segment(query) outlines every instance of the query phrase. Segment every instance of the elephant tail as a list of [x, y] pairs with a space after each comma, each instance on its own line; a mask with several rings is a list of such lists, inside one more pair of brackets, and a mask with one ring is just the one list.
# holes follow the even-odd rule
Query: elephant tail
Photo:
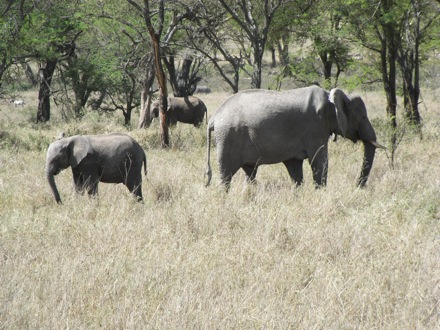
[[144, 173], [146, 177], [147, 175], [147, 160], [145, 152], [144, 151], [143, 161], [144, 169]]
[[211, 133], [214, 129], [214, 124], [212, 123], [209, 124], [207, 128], [207, 168], [205, 174], [206, 180], [205, 187], [209, 186], [211, 181], [212, 176], [212, 172], [210, 162], [210, 153], [211, 137]]

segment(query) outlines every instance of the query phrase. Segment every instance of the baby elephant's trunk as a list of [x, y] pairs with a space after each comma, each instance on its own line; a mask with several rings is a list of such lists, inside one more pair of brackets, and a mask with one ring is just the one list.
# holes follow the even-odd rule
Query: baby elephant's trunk
[[54, 176], [50, 171], [46, 170], [46, 177], [47, 179], [53, 194], [55, 199], [58, 204], [62, 204], [60, 196], [57, 188], [55, 182]]

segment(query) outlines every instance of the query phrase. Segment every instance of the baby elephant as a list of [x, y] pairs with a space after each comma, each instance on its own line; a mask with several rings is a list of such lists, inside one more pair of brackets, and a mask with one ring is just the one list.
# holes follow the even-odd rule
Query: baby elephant
[[115, 183], [123, 183], [136, 196], [138, 200], [142, 200], [142, 165], [144, 165], [144, 173], [147, 174], [146, 157], [144, 150], [134, 139], [127, 135], [123, 134], [109, 134], [107, 135], [80, 135], [59, 139], [50, 144], [47, 151], [46, 166], [45, 170], [46, 176], [54, 196], [57, 203], [61, 204], [61, 199], [55, 183], [54, 176], [70, 166], [72, 169], [74, 186], [77, 192], [87, 191], [89, 195], [94, 195], [98, 193], [98, 182]]
[[[206, 113], [206, 122], [207, 120], [207, 109], [205, 105], [199, 98], [192, 96], [185, 97], [168, 97], [168, 104], [167, 113], [168, 121], [170, 125], [176, 125], [177, 122], [192, 124], [196, 127], [199, 127]], [[159, 116], [159, 101], [157, 100], [152, 103], [150, 111], [150, 119], [152, 120]]]

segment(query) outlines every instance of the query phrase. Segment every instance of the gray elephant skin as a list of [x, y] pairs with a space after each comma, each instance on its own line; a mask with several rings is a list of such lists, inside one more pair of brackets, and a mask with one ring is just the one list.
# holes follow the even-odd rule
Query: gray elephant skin
[[334, 89], [329, 92], [317, 86], [312, 86], [283, 92], [263, 90], [251, 90], [240, 92], [228, 98], [210, 118], [207, 129], [207, 187], [210, 183], [212, 175], [210, 161], [211, 132], [214, 131], [221, 182], [228, 190], [233, 175], [242, 167], [248, 181], [254, 181], [259, 165], [266, 164], [284, 163], [292, 180], [298, 185], [303, 182], [303, 161], [307, 158], [312, 169], [314, 182], [317, 187], [326, 185], [328, 164], [328, 141], [331, 134], [340, 135], [354, 142], [361, 140], [364, 145], [364, 154], [361, 172], [357, 185], [365, 186], [373, 163], [376, 147], [384, 148], [376, 142], [376, 134], [367, 116], [365, 104], [360, 97], [347, 95], [340, 89]]
[[[192, 124], [196, 127], [199, 127], [206, 113], [206, 123], [207, 121], [207, 109], [204, 103], [199, 98], [192, 96], [188, 96], [186, 97], [169, 97], [168, 100], [167, 116], [169, 125], [176, 125], [177, 122]], [[150, 116], [151, 120], [159, 116], [159, 101], [157, 100], [152, 103], [150, 111]]]
[[57, 203], [61, 204], [61, 199], [54, 178], [60, 171], [66, 169], [70, 166], [73, 174], [73, 180], [76, 191], [81, 193], [86, 189], [90, 196], [98, 193], [98, 182], [113, 183], [123, 183], [136, 196], [138, 200], [142, 200], [142, 165], [144, 165], [144, 173], [147, 174], [146, 156], [144, 150], [134, 139], [127, 135], [123, 134], [109, 134], [107, 135], [78, 135], [65, 138], [61, 138], [51, 143], [48, 148], [46, 161], [45, 174]]

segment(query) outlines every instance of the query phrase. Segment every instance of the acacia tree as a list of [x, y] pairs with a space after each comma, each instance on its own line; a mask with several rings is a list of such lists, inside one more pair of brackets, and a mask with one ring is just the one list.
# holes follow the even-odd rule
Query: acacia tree
[[[164, 0], [159, 0], [157, 10], [157, 16], [155, 13], [150, 7], [150, 2], [147, 0], [143, 0], [143, 4], [142, 6], [135, 1], [131, 0], [126, 0], [140, 13], [141, 13], [150, 36], [152, 44], [154, 56], [154, 65], [156, 73], [156, 77], [159, 87], [159, 99], [160, 109], [159, 113], [161, 126], [161, 137], [162, 147], [166, 148], [169, 147], [169, 134], [167, 116], [166, 110], [168, 101], [167, 99], [168, 95], [166, 78], [163, 67], [161, 58], [162, 54], [161, 43], [161, 39], [165, 23], [165, 7]], [[153, 18], [156, 18], [155, 27], [153, 24]]]
[[436, 22], [440, 14], [440, 5], [431, 0], [409, 0], [406, 5], [399, 25], [401, 37], [397, 46], [397, 59], [402, 75], [405, 116], [410, 123], [419, 126], [421, 123], [421, 117], [418, 108], [420, 93], [420, 65], [423, 58], [420, 47], [429, 40], [431, 30], [430, 29], [434, 22]]
[[35, 7], [34, 2], [27, 0], [5, 0], [0, 3], [0, 87], [1, 85], [5, 74], [12, 65], [23, 62], [26, 58], [20, 45], [23, 36], [21, 30], [26, 23]]
[[219, 0], [223, 7], [231, 16], [234, 22], [238, 25], [240, 30], [246, 35], [252, 49], [252, 55], [249, 59], [249, 64], [253, 65], [253, 71], [251, 75], [251, 88], [261, 88], [262, 80], [262, 73], [263, 57], [272, 21], [276, 12], [284, 5], [285, 1], [281, 0], [276, 1], [262, 0], [255, 1], [241, 0], [237, 1]]
[[[248, 63], [254, 67], [251, 76], [251, 88], [261, 88], [262, 80], [262, 75], [263, 57], [267, 44], [269, 36], [276, 14], [280, 11], [285, 10], [291, 6], [295, 7], [299, 14], [307, 10], [314, 1], [312, 0], [303, 1], [285, 0], [259, 0], [255, 1], [245, 0], [218, 0], [221, 4], [238, 27], [238, 28], [246, 37], [251, 46], [252, 51], [247, 58]], [[246, 43], [241, 43], [241, 47], [244, 54], [248, 54]]]
[[[397, 141], [396, 131], [397, 125], [397, 71], [399, 62], [404, 81], [404, 98], [408, 98], [412, 114], [417, 108], [419, 93], [419, 63], [421, 55], [419, 51], [420, 43], [429, 38], [429, 27], [434, 20], [439, 15], [440, 7], [432, 0], [423, 1], [425, 8], [415, 6], [423, 2], [416, 0], [407, 0], [398, 2], [394, 0], [379, 0], [377, 1], [360, 1], [355, 4], [350, 1], [345, 2], [345, 15], [351, 22], [351, 30], [363, 46], [379, 55], [379, 69], [387, 101], [386, 112], [392, 129], [391, 140], [391, 148], [392, 152], [391, 161], [393, 162]], [[420, 22], [424, 21], [419, 15], [427, 18], [425, 28], [421, 29]], [[420, 121], [420, 116], [417, 111], [415, 120]], [[412, 38], [408, 37], [408, 33], [416, 36]], [[412, 96], [407, 95], [412, 90]]]
[[[321, 61], [324, 75], [324, 87], [329, 88], [336, 86], [341, 72], [345, 70], [349, 61], [348, 53], [349, 49], [346, 42], [341, 34], [342, 17], [336, 1], [331, 2], [327, 1], [321, 1], [311, 10], [312, 14], [305, 17], [311, 18], [312, 23], [303, 25], [307, 30], [305, 34], [309, 39], [313, 41], [315, 51], [318, 55]], [[332, 84], [332, 71], [335, 66], [336, 70], [334, 76], [334, 81]]]
[[[278, 59], [279, 65], [284, 67], [288, 65], [290, 60], [289, 48], [291, 40], [293, 28], [298, 19], [296, 7], [291, 5], [280, 11], [278, 11], [274, 19], [274, 21], [268, 37], [268, 45], [272, 54], [272, 67], [277, 66], [276, 51], [278, 52]], [[296, 30], [294, 34], [297, 34]]]
[[[167, 82], [164, 67], [169, 68], [169, 74], [174, 72], [174, 64], [171, 60], [174, 54], [170, 49], [172, 40], [181, 27], [181, 22], [192, 17], [194, 14], [191, 7], [181, 6], [179, 1], [171, 2], [168, 7], [165, 7], [165, 1], [162, 0], [151, 3], [147, 0], [143, 0], [141, 4], [133, 0], [126, 1], [135, 8], [142, 18], [149, 34], [153, 51], [153, 56], [154, 66], [157, 83], [159, 87], [159, 114], [161, 126], [161, 141], [164, 148], [169, 147], [169, 138], [167, 114], [168, 97]], [[175, 92], [178, 92], [176, 83], [171, 84]], [[183, 8], [189, 8], [189, 10], [180, 10]], [[170, 55], [169, 60], [166, 55]], [[145, 89], [143, 93], [148, 93]]]
[[77, 40], [82, 33], [82, 25], [76, 14], [80, 1], [73, 1], [67, 6], [65, 2], [57, 0], [48, 0], [39, 2], [33, 2], [34, 6], [32, 12], [23, 23], [20, 33], [20, 38], [16, 45], [21, 51], [24, 58], [31, 58], [38, 62], [39, 66], [39, 76], [40, 80], [38, 97], [39, 101], [36, 120], [39, 122], [47, 122], [50, 118], [50, 99], [52, 95], [52, 79], [58, 64], [70, 56], [75, 50]]
[[[234, 93], [238, 92], [239, 88], [239, 83], [240, 71], [244, 69], [245, 62], [243, 51], [236, 52], [232, 51], [228, 45], [229, 41], [237, 39], [230, 33], [233, 33], [229, 22], [229, 18], [227, 13], [221, 5], [215, 1], [204, 0], [199, 2], [200, 6], [197, 11], [197, 13], [189, 23], [185, 25], [188, 43], [193, 49], [211, 62], [224, 81], [229, 85]], [[221, 65], [226, 61], [229, 65], [229, 67]], [[232, 70], [232, 75], [228, 73]]]
[[350, 31], [354, 32], [356, 37], [364, 47], [378, 54], [379, 56], [379, 71], [381, 75], [383, 86], [387, 101], [386, 108], [386, 113], [392, 129], [391, 139], [392, 151], [393, 156], [397, 140], [396, 135], [397, 119], [396, 121], [397, 100], [396, 81], [397, 77], [396, 64], [397, 56], [398, 30], [394, 20], [391, 18], [396, 17], [394, 0], [382, 0], [378, 2], [363, 1], [354, 4], [350, 1], [346, 4], [345, 13], [351, 24]]

